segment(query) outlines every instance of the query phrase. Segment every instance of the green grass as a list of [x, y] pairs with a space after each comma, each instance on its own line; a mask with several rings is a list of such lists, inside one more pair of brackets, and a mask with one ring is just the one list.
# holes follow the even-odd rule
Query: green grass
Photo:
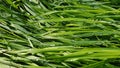
[[26, 0], [0, 0], [0, 64], [1, 68], [119, 68], [120, 66], [120, 26], [119, 22], [120, 14], [119, 2], [111, 0], [103, 0], [99, 1], [91, 0], [30, 0], [32, 1]]

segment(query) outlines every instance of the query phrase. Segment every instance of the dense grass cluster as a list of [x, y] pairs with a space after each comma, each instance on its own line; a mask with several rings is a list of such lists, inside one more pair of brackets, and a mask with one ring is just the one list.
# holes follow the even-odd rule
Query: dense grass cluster
[[0, 0], [0, 68], [120, 68], [120, 11], [119, 0], [65, 0]]

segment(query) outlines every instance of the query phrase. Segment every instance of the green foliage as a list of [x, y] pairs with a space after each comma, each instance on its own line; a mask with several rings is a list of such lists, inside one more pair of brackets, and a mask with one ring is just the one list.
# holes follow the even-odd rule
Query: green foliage
[[[0, 66], [3, 68], [57, 68], [119, 68], [120, 66], [120, 26], [119, 22], [120, 14], [119, 6], [117, 0], [113, 0], [115, 1], [113, 2], [110, 0], [102, 0], [98, 1], [92, 0], [0, 0]], [[117, 8], [113, 6], [118, 6]]]

